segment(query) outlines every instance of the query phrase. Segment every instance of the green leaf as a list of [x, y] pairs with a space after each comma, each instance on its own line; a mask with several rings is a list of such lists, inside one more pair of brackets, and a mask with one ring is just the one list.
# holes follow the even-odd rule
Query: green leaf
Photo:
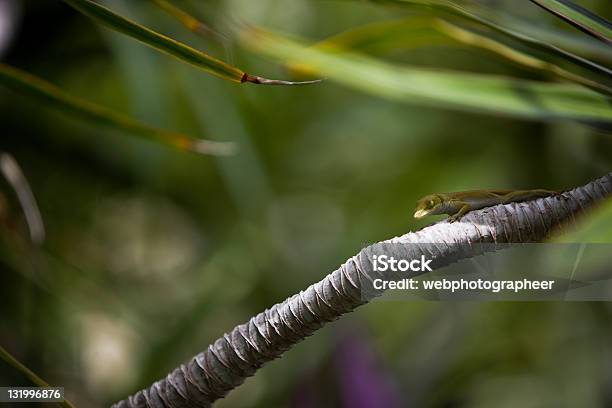
[[178, 7], [169, 1], [165, 0], [151, 0], [155, 5], [179, 21], [184, 26], [195, 34], [205, 37], [211, 37], [216, 40], [223, 41], [228, 40], [223, 35], [217, 32], [204, 23], [182, 9]]
[[562, 19], [586, 33], [608, 44], [612, 44], [612, 24], [604, 18], [568, 0], [530, 0], [534, 3], [546, 10]]
[[437, 19], [430, 16], [415, 15], [413, 16], [376, 22], [354, 27], [318, 42], [315, 47], [322, 49], [343, 49], [348, 51], [352, 49], [368, 53], [381, 54], [390, 53], [399, 50], [442, 45], [452, 45], [453, 41], [446, 36], [438, 32], [433, 25]]
[[538, 48], [531, 47], [522, 42], [508, 38], [490, 30], [484, 30], [455, 24], [449, 21], [439, 20], [433, 25], [437, 30], [462, 43], [487, 50], [522, 66], [550, 74], [556, 77], [582, 85], [603, 93], [609, 96], [612, 95], [612, 76], [602, 74], [588, 70], [554, 54]]
[[250, 83], [272, 85], [299, 85], [320, 82], [320, 80], [297, 82], [269, 79], [249, 74], [235, 67], [213, 57], [205, 53], [150, 29], [115, 13], [109, 9], [93, 1], [87, 0], [63, 0], [83, 14], [97, 22], [133, 38], [157, 50], [177, 58], [219, 77], [235, 83]]
[[[473, 27], [473, 25], [459, 24], [451, 19], [444, 19], [427, 16], [412, 16], [407, 18], [384, 21], [354, 28], [333, 36], [314, 45], [321, 49], [334, 49], [355, 50], [379, 53], [386, 53], [408, 48], [428, 47], [442, 45], [453, 46], [465, 45], [486, 50], [523, 67], [583, 85], [608, 95], [612, 95], [612, 77], [595, 74], [553, 54], [526, 46], [523, 42], [515, 41], [483, 27]], [[300, 67], [294, 66], [293, 69], [299, 71]]]
[[95, 21], [115, 30], [131, 37], [151, 47], [185, 61], [221, 78], [238, 83], [242, 82], [245, 72], [204, 53], [147, 28], [113, 12], [107, 8], [92, 1], [86, 0], [66, 0], [64, 1], [85, 15], [91, 18]]
[[116, 128], [147, 138], [155, 140], [178, 149], [191, 151], [204, 154], [221, 155], [231, 154], [235, 150], [233, 143], [218, 142], [190, 137], [177, 132], [163, 130], [148, 126], [128, 117], [103, 107], [69, 94], [52, 84], [42, 79], [13, 67], [0, 63], [0, 84], [13, 91], [27, 95], [43, 102], [46, 106], [53, 107], [61, 111], [98, 123]]
[[578, 218], [578, 222], [573, 226], [558, 232], [551, 241], [555, 242], [570, 243], [574, 242], [585, 243], [612, 243], [612, 228], [609, 227], [612, 225], [612, 200], [608, 199], [596, 208], [589, 212], [583, 217]]
[[[25, 377], [34, 384], [39, 387], [43, 387], [46, 388], [51, 386], [27, 367], [0, 345], [0, 359], [4, 360], [5, 362], [18, 371]], [[74, 408], [74, 406], [69, 400], [65, 399], [63, 401], [56, 403], [60, 406], [67, 408]]]
[[516, 19], [512, 19], [511, 24], [517, 30], [526, 34], [533, 38], [537, 38], [541, 41], [566, 50], [603, 64], [608, 67], [612, 64], [612, 48], [604, 43], [589, 36], [584, 36], [572, 31], [559, 29], [552, 25], [534, 24], [527, 21]]
[[[507, 16], [500, 18], [498, 13], [494, 13], [489, 9], [483, 5], [475, 4], [464, 4], [455, 0], [382, 0], [386, 3], [425, 10], [438, 16], [446, 16], [451, 15], [459, 17], [471, 22], [482, 25], [492, 30], [521, 42], [530, 47], [554, 54], [559, 57], [565, 59], [583, 67], [594, 73], [611, 76], [612, 70], [598, 64], [564, 49], [551, 42], [545, 42], [527, 33], [522, 32], [512, 27], [515, 21]], [[507, 21], [513, 22], [510, 26], [504, 22]], [[517, 20], [517, 26], [521, 26]]]
[[492, 113], [544, 120], [559, 119], [572, 119], [591, 122], [612, 123], [612, 110], [610, 99], [588, 89], [571, 84], [554, 84], [520, 80], [498, 76], [472, 74], [394, 65], [355, 53], [324, 50], [304, 46], [297, 42], [260, 29], [249, 29], [242, 34], [241, 40], [253, 50], [294, 64], [307, 67], [310, 72], [315, 72], [351, 87], [376, 95], [407, 102], [439, 107], [449, 107], [457, 109]]

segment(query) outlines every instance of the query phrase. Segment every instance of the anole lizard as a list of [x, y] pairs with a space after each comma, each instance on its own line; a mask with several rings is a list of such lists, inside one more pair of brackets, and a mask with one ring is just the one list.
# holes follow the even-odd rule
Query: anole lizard
[[559, 194], [558, 192], [540, 189], [534, 190], [478, 190], [459, 192], [434, 194], [428, 195], [419, 200], [415, 210], [414, 217], [418, 219], [429, 215], [448, 214], [449, 216], [448, 221], [452, 223], [458, 220], [469, 211], [483, 208], [500, 204], [506, 204], [512, 202], [519, 202]]

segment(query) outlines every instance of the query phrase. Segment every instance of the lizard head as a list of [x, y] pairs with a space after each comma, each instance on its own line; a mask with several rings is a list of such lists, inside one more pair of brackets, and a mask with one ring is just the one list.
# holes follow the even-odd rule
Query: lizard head
[[443, 198], [436, 194], [431, 194], [433, 195], [428, 195], [419, 200], [418, 200], [414, 214], [414, 218], [419, 219], [429, 215], [442, 214], [443, 212]]

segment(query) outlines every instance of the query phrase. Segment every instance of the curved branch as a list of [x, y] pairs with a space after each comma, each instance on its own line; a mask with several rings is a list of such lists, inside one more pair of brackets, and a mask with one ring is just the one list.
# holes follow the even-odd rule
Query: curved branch
[[[578, 214], [612, 194], [612, 173], [609, 174], [586, 185], [559, 195], [525, 202], [500, 205], [472, 212], [463, 217], [460, 222], [450, 223], [443, 221], [427, 227], [419, 231], [381, 242], [365, 248], [321, 281], [250, 319], [247, 323], [238, 326], [218, 339], [204, 351], [151, 386], [115, 404], [115, 408], [152, 408], [207, 407], [251, 376], [265, 363], [279, 357], [294, 345], [313, 333], [327, 323], [369, 301], [363, 294], [361, 284], [384, 274], [373, 271], [369, 260], [373, 251], [383, 249], [391, 255], [417, 257], [423, 254], [432, 259], [438, 269], [460, 259], [478, 256], [486, 246], [472, 243], [517, 243], [542, 241], [555, 229], [573, 219]], [[425, 253], [420, 244], [434, 243]]]

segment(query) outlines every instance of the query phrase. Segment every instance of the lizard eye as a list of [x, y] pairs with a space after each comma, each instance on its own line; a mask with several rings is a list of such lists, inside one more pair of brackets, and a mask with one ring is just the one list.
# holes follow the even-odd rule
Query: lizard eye
[[434, 201], [433, 200], [429, 200], [428, 202], [428, 206], [431, 207], [435, 206], [434, 205]]

